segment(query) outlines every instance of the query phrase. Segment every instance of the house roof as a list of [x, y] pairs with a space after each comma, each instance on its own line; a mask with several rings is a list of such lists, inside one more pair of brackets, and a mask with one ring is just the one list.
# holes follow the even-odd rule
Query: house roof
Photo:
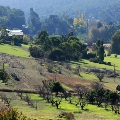
[[8, 32], [8, 36], [11, 36], [15, 35], [19, 36], [23, 36], [23, 34], [22, 30], [8, 30], [7, 28]]

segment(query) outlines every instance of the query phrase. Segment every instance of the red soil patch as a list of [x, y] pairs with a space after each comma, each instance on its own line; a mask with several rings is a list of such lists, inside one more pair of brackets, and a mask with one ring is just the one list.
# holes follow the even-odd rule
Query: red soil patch
[[[77, 86], [81, 86], [89, 88], [91, 88], [91, 85], [89, 85], [93, 82], [92, 81], [83, 79], [81, 78], [70, 77], [63, 75], [57, 74], [56, 77], [56, 79], [62, 83], [63, 83], [69, 87], [74, 88]], [[55, 79], [55, 75], [48, 73], [46, 75], [47, 78], [53, 80], [54, 77]]]

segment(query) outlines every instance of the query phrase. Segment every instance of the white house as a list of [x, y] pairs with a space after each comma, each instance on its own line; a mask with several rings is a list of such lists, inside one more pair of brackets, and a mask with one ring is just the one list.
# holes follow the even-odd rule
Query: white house
[[14, 35], [17, 36], [23, 36], [24, 35], [22, 31], [23, 30], [8, 30], [7, 28], [8, 34], [9, 38], [10, 37]]

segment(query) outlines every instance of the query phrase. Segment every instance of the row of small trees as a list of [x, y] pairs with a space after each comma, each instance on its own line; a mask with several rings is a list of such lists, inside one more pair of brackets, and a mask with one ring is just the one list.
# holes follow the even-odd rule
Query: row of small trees
[[[107, 89], [103, 88], [103, 86], [102, 84], [97, 82], [93, 82], [91, 86], [92, 86], [92, 89], [88, 89], [82, 86], [79, 86], [75, 88], [75, 90], [74, 94], [72, 93], [70, 93], [63, 89], [59, 82], [55, 81], [43, 81], [43, 86], [39, 86], [37, 90], [38, 90], [41, 97], [49, 103], [51, 103], [51, 105], [55, 105], [57, 109], [58, 109], [61, 102], [64, 97], [70, 104], [73, 104], [77, 106], [79, 105], [82, 111], [83, 109], [84, 111], [84, 107], [89, 103], [90, 104], [94, 104], [98, 106], [99, 107], [105, 107], [106, 111], [108, 108], [108, 107], [112, 109], [111, 110], [118, 114], [120, 113], [119, 108], [120, 96], [115, 92], [113, 92]], [[52, 94], [55, 92], [57, 94]]]
[[17, 93], [21, 100], [23, 100], [28, 103], [28, 105], [36, 109], [37, 111], [37, 101], [31, 99], [31, 98], [30, 94], [27, 94], [25, 95], [21, 92], [19, 92]]

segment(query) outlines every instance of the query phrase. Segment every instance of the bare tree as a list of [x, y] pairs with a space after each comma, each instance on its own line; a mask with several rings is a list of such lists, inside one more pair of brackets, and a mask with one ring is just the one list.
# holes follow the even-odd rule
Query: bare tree
[[99, 73], [101, 72], [95, 74], [99, 80], [101, 83], [102, 81], [102, 80], [104, 77], [104, 73]]
[[80, 104], [81, 110], [84, 110], [84, 108], [87, 104], [87, 102], [82, 100], [81, 102], [80, 100]]
[[63, 99], [57, 99], [55, 102], [55, 103], [57, 110], [59, 106], [62, 100]]
[[103, 88], [103, 84], [98, 82], [92, 82], [91, 85], [92, 89], [96, 91], [100, 90], [99, 89]]

